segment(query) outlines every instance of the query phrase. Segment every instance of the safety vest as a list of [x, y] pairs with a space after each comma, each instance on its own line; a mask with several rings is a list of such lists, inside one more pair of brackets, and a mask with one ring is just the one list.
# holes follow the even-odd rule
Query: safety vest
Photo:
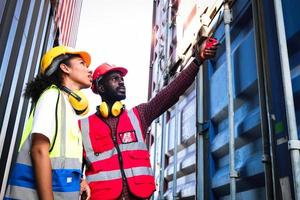
[[137, 110], [136, 109], [127, 111], [125, 109], [121, 115], [120, 115], [115, 137], [112, 135], [110, 127], [95, 114], [90, 116], [87, 118], [80, 120], [81, 129], [83, 136], [84, 154], [87, 162], [86, 177], [87, 180], [91, 189], [92, 200], [97, 199], [105, 200], [106, 199], [116, 199], [121, 195], [122, 189], [122, 181], [126, 180], [130, 192], [137, 197], [142, 198], [149, 198], [155, 190], [155, 186], [153, 174], [150, 163], [149, 153], [143, 137]]
[[[74, 116], [75, 115], [74, 111], [66, 106], [69, 102], [64, 99], [63, 95], [57, 87], [52, 86], [45, 91], [42, 95], [53, 89], [57, 91], [58, 96], [56, 104], [56, 131], [51, 149], [49, 151], [49, 155], [52, 167], [52, 188], [54, 196], [54, 199], [59, 199], [63, 200], [67, 199], [71, 200], [75, 199], [79, 199], [79, 195], [82, 163], [82, 139], [77, 120]], [[37, 194], [35, 178], [30, 155], [31, 143], [31, 132], [34, 112], [33, 110], [26, 124], [24, 132], [23, 132], [16, 163], [11, 173], [6, 192], [5, 199], [38, 199], [38, 194]], [[45, 119], [45, 123], [47, 123], [47, 119]]]

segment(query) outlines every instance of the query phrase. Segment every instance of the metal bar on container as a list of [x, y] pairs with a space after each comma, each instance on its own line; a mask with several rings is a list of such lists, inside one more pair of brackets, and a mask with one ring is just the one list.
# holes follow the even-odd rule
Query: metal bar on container
[[162, 116], [162, 124], [161, 141], [161, 147], [160, 152], [161, 156], [160, 161], [160, 165], [159, 188], [159, 199], [164, 199], [164, 179], [165, 161], [165, 153], [166, 131], [166, 118], [167, 116], [166, 111]]
[[203, 130], [201, 125], [205, 124], [204, 123], [204, 90], [203, 92], [204, 86], [204, 79], [203, 81], [204, 73], [204, 68], [203, 64], [200, 68], [196, 78], [196, 123], [197, 127], [196, 144], [196, 193], [196, 199], [199, 200], [204, 200], [209, 199], [208, 197], [209, 195], [207, 191], [205, 191], [206, 186], [205, 184], [205, 180], [207, 175], [205, 172], [205, 154], [206, 152], [204, 146], [205, 146], [204, 137], [205, 136], [202, 132]]
[[[166, 133], [167, 113], [165, 112], [162, 117], [162, 126], [161, 145], [161, 151], [160, 174], [159, 194], [159, 199], [163, 199], [164, 197], [164, 180], [165, 160], [165, 151]], [[164, 6], [165, 6], [167, 7], [166, 12], [166, 26], [165, 49], [165, 58], [164, 56], [165, 69], [166, 81], [163, 83], [167, 84], [168, 80], [169, 73], [168, 69], [169, 47], [168, 41], [169, 33], [169, 18], [170, 10], [169, 10], [171, 2], [172, 1], [168, 0]]]
[[292, 167], [295, 198], [296, 200], [300, 200], [300, 156], [299, 152], [300, 144], [298, 137], [295, 110], [292, 87], [290, 71], [290, 67], [286, 39], [284, 20], [281, 0], [274, 0], [275, 18], [276, 19], [277, 31], [279, 47], [280, 60], [281, 64], [282, 77], [284, 93], [285, 105], [287, 121], [288, 130], [289, 138], [289, 151], [290, 149]]
[[156, 0], [153, 0], [153, 6], [152, 23], [152, 28], [151, 41], [150, 58], [149, 68], [148, 89], [148, 100], [150, 100], [152, 96], [153, 87], [152, 89], [153, 82], [152, 84], [153, 78], [153, 67], [155, 60], [153, 60], [154, 56], [155, 45], [155, 32], [156, 14], [156, 8], [157, 8], [156, 4]]
[[269, 74], [268, 69], [269, 65], [268, 60], [268, 53], [266, 41], [267, 41], [264, 18], [264, 6], [262, 1], [258, 0], [252, 0], [252, 9], [254, 29], [254, 33], [256, 49], [257, 70], [259, 99], [260, 104], [261, 126], [262, 135], [263, 151], [263, 160], [265, 175], [265, 189], [266, 199], [274, 200], [278, 199], [282, 196], [281, 189], [279, 184], [278, 171], [276, 162], [275, 151], [274, 131], [273, 129], [274, 125], [271, 116], [272, 116], [271, 103], [271, 93], [269, 85]]
[[[152, 93], [154, 88], [153, 87], [153, 68], [155, 61], [154, 59], [153, 61], [154, 56], [155, 46], [156, 45], [154, 41], [155, 41], [155, 32], [156, 14], [156, 8], [157, 8], [156, 4], [156, 0], [153, 0], [153, 4], [152, 23], [152, 29], [151, 40], [150, 59], [149, 68], [148, 87], [148, 102], [152, 97], [153, 93]], [[146, 144], [149, 150], [150, 148], [151, 150], [151, 142], [152, 144], [151, 138], [151, 134], [147, 134], [146, 137]], [[157, 131], [157, 126], [155, 126], [155, 131]], [[158, 83], [158, 79], [156, 79], [156, 84]], [[156, 138], [157, 137], [154, 137], [154, 141]], [[153, 164], [155, 162], [155, 158], [154, 160]]]
[[[157, 160], [156, 156], [157, 148], [157, 141], [156, 139], [157, 137], [158, 122], [159, 123], [158, 117], [155, 121], [154, 134], [154, 139], [153, 143], [154, 141], [153, 159], [153, 167], [152, 165], [153, 170], [153, 174], [155, 181], [156, 184], [156, 167], [157, 163], [156, 158]], [[154, 200], [154, 195], [153, 193], [152, 198]]]
[[[154, 132], [155, 130], [154, 137], [154, 149], [153, 153], [154, 151], [153, 162], [153, 171], [155, 182], [156, 184], [156, 171], [157, 159], [156, 157], [157, 147], [158, 149], [157, 144], [157, 134], [158, 130], [159, 116], [155, 121], [155, 128]], [[156, 73], [156, 81], [155, 96], [158, 93], [159, 89], [159, 76], [160, 62], [158, 62]], [[154, 195], [152, 195], [152, 199], [154, 200]]]
[[174, 160], [173, 175], [173, 199], [177, 199], [177, 159], [178, 143], [178, 114], [179, 116], [178, 107], [178, 103], [176, 103], [175, 108], [175, 123], [174, 146], [174, 152], [173, 156]]
[[256, 0], [252, 0], [252, 10], [253, 20], [254, 36], [256, 48], [255, 47], [256, 52], [257, 72], [258, 87], [260, 115], [261, 122], [260, 124], [261, 128], [262, 140], [263, 147], [262, 148], [263, 153], [262, 160], [264, 167], [265, 190], [266, 199], [268, 200], [273, 199], [272, 176], [271, 177], [272, 171], [270, 157], [269, 145], [268, 136], [267, 115], [265, 94], [264, 85], [264, 81], [263, 72], [262, 68], [264, 67], [263, 64], [262, 58], [261, 39], [259, 31], [258, 18], [258, 10], [257, 5], [258, 7]]
[[224, 17], [225, 31], [226, 51], [227, 69], [228, 99], [228, 110], [229, 132], [229, 154], [230, 176], [230, 196], [231, 200], [235, 200], [236, 198], [236, 182], [237, 174], [235, 170], [235, 144], [234, 123], [234, 109], [233, 94], [232, 73], [231, 51], [230, 29], [230, 24], [232, 19], [231, 10], [230, 10], [228, 1], [224, 1]]

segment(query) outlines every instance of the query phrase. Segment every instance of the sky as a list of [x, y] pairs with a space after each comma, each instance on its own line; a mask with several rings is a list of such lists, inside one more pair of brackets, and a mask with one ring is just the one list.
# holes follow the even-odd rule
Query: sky
[[[124, 77], [127, 97], [124, 101], [127, 109], [139, 104], [147, 101], [148, 89], [149, 63], [150, 57], [152, 22], [152, 7], [153, 1], [147, 0], [83, 0], [77, 38], [76, 49], [84, 50], [90, 53], [92, 60], [90, 67], [93, 70], [101, 64], [106, 62], [112, 64], [124, 67], [128, 69], [128, 74]], [[95, 112], [95, 107], [101, 103], [101, 98], [93, 93], [89, 89], [84, 91], [86, 93], [90, 103], [90, 114]]]

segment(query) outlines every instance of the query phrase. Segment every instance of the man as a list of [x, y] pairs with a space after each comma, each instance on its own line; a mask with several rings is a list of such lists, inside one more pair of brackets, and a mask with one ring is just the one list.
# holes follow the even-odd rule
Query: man
[[113, 66], [106, 63], [101, 65], [94, 71], [92, 87], [93, 92], [100, 95], [102, 99], [102, 103], [97, 109], [96, 113], [80, 121], [82, 133], [83, 133], [84, 156], [87, 163], [86, 176], [91, 189], [91, 200], [99, 199], [103, 200], [108, 199], [146, 199], [150, 197], [155, 190], [154, 178], [151, 169], [148, 150], [145, 144], [145, 137], [146, 131], [154, 119], [158, 117], [169, 108], [177, 102], [179, 98], [193, 82], [197, 73], [199, 68], [199, 64], [208, 58], [214, 57], [216, 53], [218, 42], [208, 39], [203, 44], [200, 48], [200, 52], [194, 54], [196, 58], [186, 69], [182, 71], [178, 77], [165, 88], [158, 93], [154, 98], [147, 103], [141, 104], [128, 111], [124, 107], [120, 101], [126, 99], [126, 90], [123, 78], [127, 72], [125, 68]]
[[92, 74], [88, 67], [90, 63], [90, 56], [87, 52], [77, 51], [71, 48], [63, 46], [58, 46], [49, 50], [42, 58], [40, 73], [37, 77], [28, 84], [25, 93], [25, 97], [32, 99], [34, 107], [28, 120], [25, 127], [19, 148], [17, 160], [10, 176], [6, 193], [5, 199], [41, 199], [46, 200], [59, 199], [63, 200], [68, 199], [79, 199], [80, 192], [86, 191], [89, 199], [89, 187], [83, 182], [80, 188], [82, 161], [82, 140], [77, 121], [76, 114], [82, 114], [87, 112], [88, 108], [88, 104], [78, 90], [90, 87], [92, 82]]

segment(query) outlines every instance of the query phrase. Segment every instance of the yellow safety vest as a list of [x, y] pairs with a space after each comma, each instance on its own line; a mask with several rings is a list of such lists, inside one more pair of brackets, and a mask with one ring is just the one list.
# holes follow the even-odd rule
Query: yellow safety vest
[[[69, 199], [71, 200], [79, 198], [80, 183], [82, 162], [82, 140], [80, 131], [78, 125], [77, 120], [74, 120], [74, 111], [66, 108], [66, 102], [61, 91], [55, 86], [50, 86], [42, 95], [51, 90], [56, 90], [58, 95], [56, 105], [56, 131], [51, 148], [49, 151], [49, 156], [51, 160], [52, 170], [52, 188], [54, 195], [54, 199]], [[34, 109], [27, 121], [24, 132], [23, 132], [16, 163], [10, 176], [6, 192], [5, 199], [38, 199], [34, 174], [30, 155], [31, 141], [30, 132], [31, 134], [34, 113]], [[45, 123], [47, 123], [47, 119], [45, 119]]]

